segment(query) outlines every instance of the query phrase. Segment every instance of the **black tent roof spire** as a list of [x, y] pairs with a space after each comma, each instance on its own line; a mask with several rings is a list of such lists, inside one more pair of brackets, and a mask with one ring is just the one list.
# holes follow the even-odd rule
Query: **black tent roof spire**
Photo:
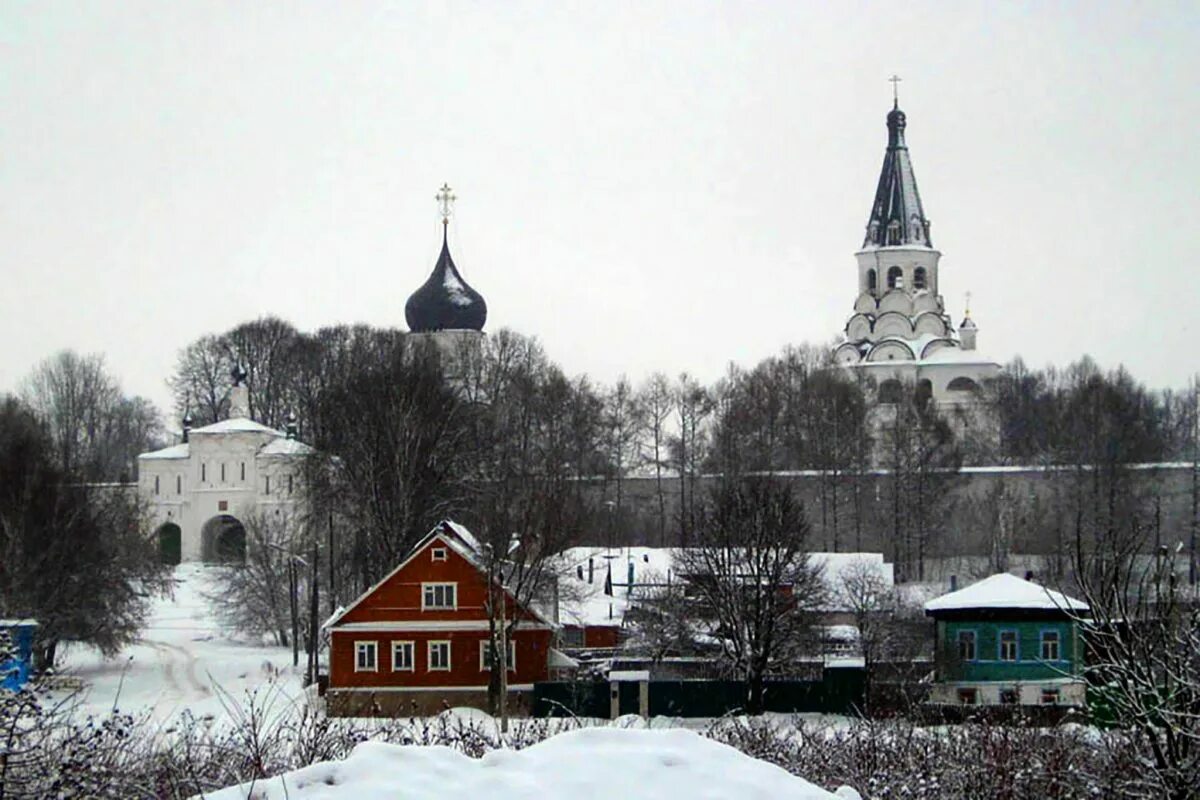
[[455, 197], [448, 184], [443, 184], [436, 197], [442, 214], [443, 230], [443, 242], [441, 252], [433, 270], [426, 282], [409, 297], [405, 307], [406, 320], [411, 332], [422, 333], [444, 330], [481, 330], [486, 322], [487, 308], [483, 297], [462, 278], [451, 257], [448, 245], [448, 223]]
[[898, 106], [898, 84], [901, 79], [894, 75], [889, 79], [893, 85], [893, 109], [887, 114], [888, 144], [864, 240], [863, 247], [915, 246], [932, 247], [929, 221], [925, 216], [905, 138], [906, 115]]

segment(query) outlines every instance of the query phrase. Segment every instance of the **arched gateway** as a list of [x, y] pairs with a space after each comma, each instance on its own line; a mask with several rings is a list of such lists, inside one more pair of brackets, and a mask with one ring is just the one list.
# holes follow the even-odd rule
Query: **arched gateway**
[[224, 514], [212, 518], [203, 526], [201, 535], [202, 561], [213, 563], [244, 563], [246, 556], [246, 533], [243, 523], [231, 515]]
[[157, 543], [160, 562], [164, 564], [173, 566], [181, 563], [182, 553], [182, 532], [180, 527], [173, 523], [165, 523], [157, 529]]

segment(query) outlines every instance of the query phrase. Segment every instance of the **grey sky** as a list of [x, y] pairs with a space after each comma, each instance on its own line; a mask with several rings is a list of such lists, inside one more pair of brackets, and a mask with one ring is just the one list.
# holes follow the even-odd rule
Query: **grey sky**
[[1200, 245], [1197, 4], [544, 3], [2, 3], [0, 9], [0, 390], [12, 388], [38, 360], [64, 347], [103, 352], [127, 389], [167, 405], [165, 383], [178, 349], [198, 336], [270, 312], [307, 329], [345, 321], [404, 326], [403, 303], [431, 270], [440, 242], [434, 191], [448, 180], [460, 196], [451, 233], [456, 262], [490, 305], [489, 330], [507, 326], [538, 336], [566, 370], [608, 381], [624, 371], [637, 381], [654, 369], [716, 377], [731, 359], [748, 365], [790, 343], [827, 341], [842, 329], [855, 296], [855, 261], [885, 146], [890, 74], [899, 72], [910, 146], [934, 240], [942, 251], [941, 288], [956, 323], [969, 289], [982, 349], [1003, 361], [1020, 352], [1031, 364], [1065, 363], [1086, 352], [1158, 386], [1181, 386], [1196, 369], [1197, 290], [1190, 261]]

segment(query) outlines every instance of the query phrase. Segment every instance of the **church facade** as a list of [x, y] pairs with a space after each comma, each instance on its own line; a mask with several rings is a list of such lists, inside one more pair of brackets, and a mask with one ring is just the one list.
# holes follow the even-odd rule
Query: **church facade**
[[906, 116], [896, 103], [887, 117], [888, 144], [862, 246], [855, 255], [857, 262], [857, 293], [853, 309], [834, 354], [836, 363], [857, 371], [874, 382], [881, 402], [892, 402], [908, 383], [943, 405], [969, 405], [974, 402], [983, 382], [999, 374], [1000, 364], [976, 350], [978, 328], [966, 309], [962, 323], [955, 329], [939, 287], [940, 252], [933, 245], [930, 221], [925, 214], [905, 136]]
[[246, 558], [247, 525], [273, 525], [285, 532], [298, 525], [304, 461], [313, 448], [297, 440], [295, 419], [290, 420], [286, 431], [278, 431], [250, 419], [247, 390], [240, 382], [231, 389], [230, 418], [193, 430], [185, 419], [182, 443], [138, 456], [138, 489], [164, 562], [240, 562]]

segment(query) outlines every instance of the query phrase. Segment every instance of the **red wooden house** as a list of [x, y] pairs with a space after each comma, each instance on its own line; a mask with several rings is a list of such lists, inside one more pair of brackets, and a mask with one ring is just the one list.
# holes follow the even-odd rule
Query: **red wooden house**
[[[447, 706], [471, 706], [486, 709], [491, 651], [487, 610], [488, 579], [480, 543], [462, 526], [445, 520], [424, 537], [401, 564], [347, 608], [341, 609], [324, 625], [330, 634], [330, 661], [327, 706], [332, 716], [383, 716], [437, 713]], [[507, 619], [518, 619], [508, 657], [509, 708], [518, 714], [530, 706], [533, 682], [547, 680], [555, 659], [566, 658], [551, 649], [556, 626], [533, 609], [521, 606], [505, 591]]]

